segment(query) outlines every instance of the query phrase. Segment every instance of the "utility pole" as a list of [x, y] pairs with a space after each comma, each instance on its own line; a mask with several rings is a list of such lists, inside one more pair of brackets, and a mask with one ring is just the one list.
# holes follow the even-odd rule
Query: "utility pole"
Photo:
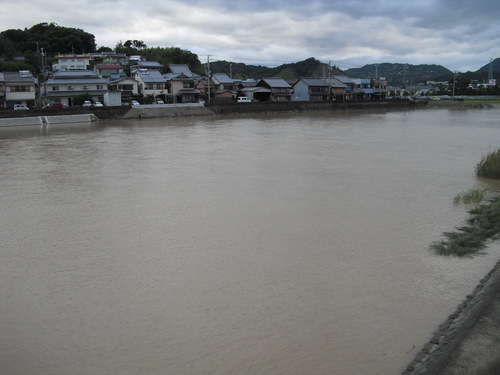
[[211, 76], [210, 67], [210, 61], [209, 59], [210, 55], [207, 55], [207, 67], [206, 71], [207, 77], [207, 83], [208, 91], [207, 89], [208, 94], [207, 101], [210, 102], [210, 74]]
[[455, 89], [456, 77], [456, 73], [458, 72], [454, 71], [453, 84], [452, 95], [452, 99], [454, 99], [455, 95]]
[[493, 79], [493, 70], [492, 63], [493, 59], [491, 57], [489, 67], [488, 79], [488, 83], [491, 83]]

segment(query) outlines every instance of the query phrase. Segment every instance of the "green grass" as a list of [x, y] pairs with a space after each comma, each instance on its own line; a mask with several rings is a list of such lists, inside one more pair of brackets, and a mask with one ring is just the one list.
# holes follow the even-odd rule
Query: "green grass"
[[475, 188], [473, 189], [468, 190], [470, 191], [460, 193], [455, 196], [454, 199], [454, 203], [458, 204], [459, 203], [478, 203], [482, 201], [485, 197], [486, 195], [487, 189], [479, 189]]
[[446, 239], [441, 241], [435, 242], [430, 245], [430, 249], [440, 255], [470, 256], [478, 253], [485, 248], [488, 241], [498, 239], [500, 235], [500, 196], [490, 198], [487, 204], [482, 204], [470, 210], [469, 211], [469, 218], [466, 226], [457, 229], [457, 231], [444, 233]]
[[476, 169], [476, 176], [493, 179], [500, 179], [500, 148], [495, 151], [489, 153], [485, 155], [482, 155], [481, 161], [477, 164]]

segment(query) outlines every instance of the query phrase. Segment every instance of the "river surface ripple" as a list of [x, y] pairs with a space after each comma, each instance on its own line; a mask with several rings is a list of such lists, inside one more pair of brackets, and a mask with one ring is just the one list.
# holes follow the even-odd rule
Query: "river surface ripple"
[[273, 116], [193, 118], [134, 120], [26, 129], [0, 129], [0, 318], [0, 366], [2, 374], [83, 375], [187, 374], [252, 375], [400, 374], [437, 328], [500, 258], [500, 247], [492, 244], [485, 255], [469, 259], [443, 258], [430, 253], [428, 245], [464, 222], [468, 206], [452, 204], [454, 195], [475, 187], [491, 187], [490, 182], [476, 179], [473, 171], [482, 154], [497, 148], [500, 143], [500, 109], [480, 110], [428, 110], [387, 112], [315, 113]]

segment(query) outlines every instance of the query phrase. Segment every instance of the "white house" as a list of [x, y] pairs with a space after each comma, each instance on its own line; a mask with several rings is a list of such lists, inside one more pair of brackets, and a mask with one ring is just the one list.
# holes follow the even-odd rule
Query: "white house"
[[104, 102], [104, 95], [108, 90], [108, 81], [102, 78], [95, 72], [87, 70], [69, 70], [55, 72], [49, 80], [47, 80], [43, 86], [42, 94], [45, 98], [45, 101], [49, 103], [60, 102], [69, 107], [73, 106], [74, 97], [84, 94], [88, 94], [92, 97], [94, 101]]
[[11, 108], [16, 104], [21, 104], [30, 107], [35, 107], [36, 91], [36, 81], [30, 71], [24, 70], [23, 71], [13, 72], [6, 72], [0, 73], [0, 107]]
[[53, 71], [68, 70], [87, 70], [90, 66], [90, 54], [60, 54], [56, 56], [57, 63], [53, 64], [52, 67]]
[[157, 97], [164, 98], [168, 91], [166, 84], [167, 80], [158, 70], [138, 69], [134, 74], [134, 78], [138, 83], [138, 89], [139, 93], [145, 96], [151, 96], [156, 99]]

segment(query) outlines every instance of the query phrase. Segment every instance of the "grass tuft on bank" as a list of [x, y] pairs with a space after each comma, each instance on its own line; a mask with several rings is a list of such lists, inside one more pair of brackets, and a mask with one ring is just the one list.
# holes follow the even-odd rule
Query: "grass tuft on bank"
[[494, 151], [482, 156], [481, 161], [477, 164], [476, 169], [476, 176], [493, 179], [500, 179], [500, 148]]
[[489, 199], [488, 203], [479, 205], [469, 211], [470, 217], [467, 221], [467, 226], [462, 227], [457, 229], [457, 231], [444, 233], [446, 239], [441, 241], [435, 242], [430, 245], [430, 248], [438, 254], [448, 256], [452, 255], [459, 256], [469, 256], [478, 253], [485, 248], [488, 241], [497, 240], [500, 236], [500, 195]]
[[457, 194], [454, 198], [454, 203], [457, 204], [462, 202], [463, 203], [478, 203], [482, 201], [485, 197], [487, 192], [487, 189], [479, 189], [475, 188], [468, 191]]

